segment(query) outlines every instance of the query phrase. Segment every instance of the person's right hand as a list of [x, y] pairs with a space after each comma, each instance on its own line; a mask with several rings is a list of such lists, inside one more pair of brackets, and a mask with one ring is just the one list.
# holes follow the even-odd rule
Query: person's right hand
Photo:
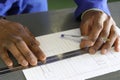
[[12, 52], [11, 53], [15, 58], [18, 62], [20, 64], [23, 66], [28, 66], [29, 64], [34, 66], [35, 65], [37, 64], [37, 60], [39, 60], [43, 62], [46, 60], [46, 56], [45, 55], [39, 47], [39, 43], [27, 28], [22, 26], [21, 24], [15, 22], [7, 21], [9, 20], [0, 19], [0, 56], [3, 61], [4, 61], [7, 66], [13, 66], [13, 63], [8, 54], [8, 52]]

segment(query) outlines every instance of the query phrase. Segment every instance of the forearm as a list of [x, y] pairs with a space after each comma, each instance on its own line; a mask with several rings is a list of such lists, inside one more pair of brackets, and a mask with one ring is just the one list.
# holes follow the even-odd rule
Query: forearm
[[107, 0], [74, 0], [78, 6], [75, 12], [75, 17], [77, 18], [81, 16], [83, 12], [87, 11], [85, 10], [93, 9], [97, 9], [102, 11], [109, 15], [110, 15], [110, 12], [107, 4]]

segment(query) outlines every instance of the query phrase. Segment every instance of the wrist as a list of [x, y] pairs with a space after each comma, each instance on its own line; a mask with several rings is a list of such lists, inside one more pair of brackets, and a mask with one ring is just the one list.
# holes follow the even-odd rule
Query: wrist
[[92, 9], [89, 9], [83, 12], [81, 16], [81, 21], [83, 17], [86, 13], [87, 13], [91, 11], [95, 11], [104, 12], [100, 9], [94, 8], [90, 8]]

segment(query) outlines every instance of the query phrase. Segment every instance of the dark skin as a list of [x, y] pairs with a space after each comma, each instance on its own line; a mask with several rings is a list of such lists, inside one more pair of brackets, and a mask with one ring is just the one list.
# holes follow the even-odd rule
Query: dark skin
[[22, 27], [24, 26], [18, 23], [14, 22], [12, 22], [7, 20], [1, 19], [0, 22], [0, 56], [3, 61], [4, 61], [7, 66], [13, 66], [13, 63], [11, 59], [9, 58], [8, 53], [7, 51], [11, 52], [14, 57], [15, 57], [19, 64], [21, 64], [23, 66], [28, 66], [29, 64], [33, 66], [36, 65], [38, 60], [42, 61], [43, 62], [45, 61], [46, 57], [45, 55], [39, 47], [39, 43], [26, 27]]
[[[45, 62], [46, 58], [45, 54], [42, 51], [39, 47], [39, 43], [27, 28], [20, 24], [15, 22], [7, 21], [9, 20], [0, 19], [0, 56], [3, 61], [4, 61], [7, 66], [13, 66], [13, 62], [12, 61], [9, 57], [8, 55], [8, 51], [15, 57], [19, 64], [20, 64], [23, 66], [24, 66], [33, 65], [31, 66], [37, 65], [38, 60], [42, 61], [40, 62]], [[88, 36], [88, 39], [83, 39], [80, 44], [80, 46], [81, 48], [90, 47], [89, 49], [89, 53], [93, 54], [100, 49], [102, 54], [103, 54], [107, 53], [112, 46], [114, 46], [114, 49], [119, 52], [120, 50], [120, 37], [117, 31], [117, 28], [115, 23], [111, 16], [109, 16], [103, 12], [97, 11], [89, 11], [84, 14], [80, 24], [81, 34], [84, 36]], [[104, 41], [100, 39], [104, 37], [109, 39], [109, 41], [104, 42]]]
[[[114, 21], [111, 16], [109, 16], [103, 12], [99, 11], [93, 11], [95, 10], [91, 11], [93, 10], [86, 12], [83, 17], [80, 24], [81, 34], [84, 36], [88, 36], [88, 39], [83, 39], [81, 42], [80, 46], [81, 48], [90, 47], [89, 49], [89, 53], [93, 54], [100, 49], [102, 54], [106, 54], [113, 45], [115, 50], [115, 51], [120, 52], [120, 37], [117, 31], [118, 28], [117, 27]], [[105, 38], [109, 40], [105, 40], [107, 41], [105, 43], [104, 40], [102, 40], [100, 39]]]

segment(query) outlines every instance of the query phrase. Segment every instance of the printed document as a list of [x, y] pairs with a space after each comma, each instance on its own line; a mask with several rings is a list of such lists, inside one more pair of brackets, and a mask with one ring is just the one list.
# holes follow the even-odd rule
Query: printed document
[[[88, 53], [72, 57], [65, 59], [64, 59], [50, 63], [39, 66], [34, 67], [22, 70], [27, 80], [83, 80], [91, 78], [102, 75], [112, 72], [114, 72], [120, 70], [120, 54], [119, 52], [115, 52], [112, 48], [107, 54], [103, 55], [98, 51], [95, 55], [91, 55]], [[80, 49], [79, 45], [81, 40], [79, 37], [65, 37], [63, 38], [62, 39], [61, 34], [78, 35], [80, 36], [80, 32], [78, 28], [74, 29], [61, 32], [55, 33], [50, 34], [37, 37], [36, 39], [41, 42], [40, 47], [46, 55], [48, 57], [65, 53]]]

